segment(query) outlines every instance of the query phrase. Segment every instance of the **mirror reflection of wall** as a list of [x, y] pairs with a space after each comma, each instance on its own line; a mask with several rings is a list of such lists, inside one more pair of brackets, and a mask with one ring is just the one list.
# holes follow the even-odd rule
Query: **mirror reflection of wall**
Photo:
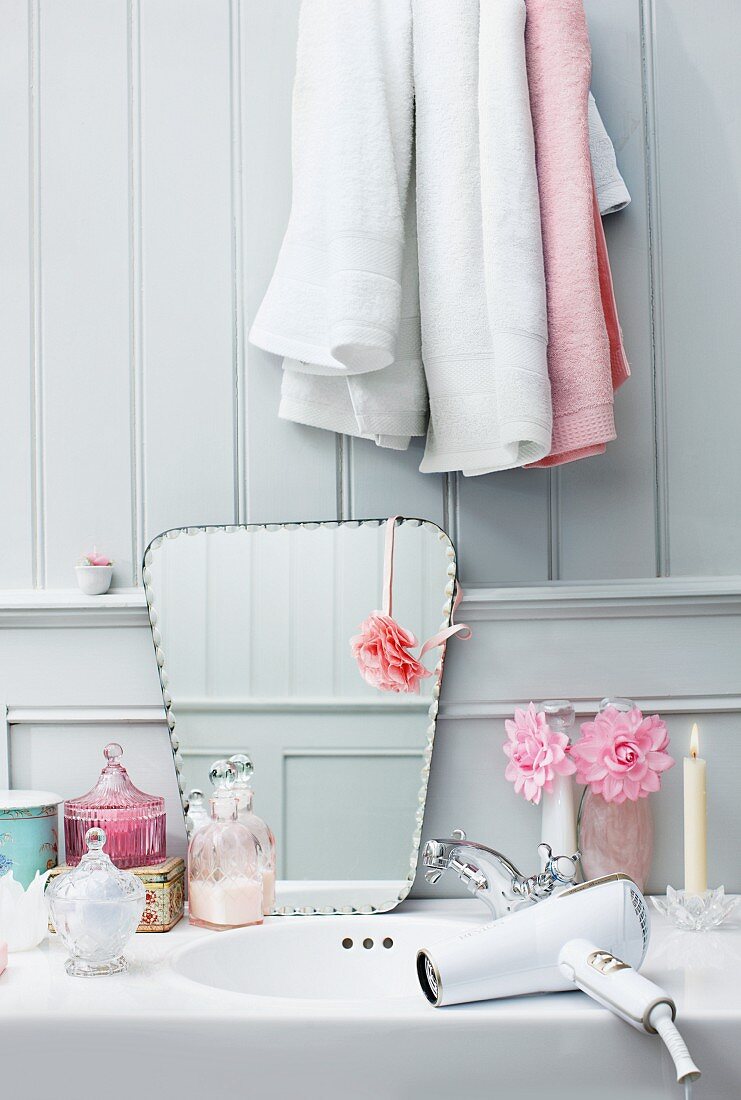
[[[373, 884], [374, 905], [397, 897], [409, 871], [436, 675], [421, 679], [419, 694], [380, 691], [362, 679], [349, 643], [367, 616], [382, 604], [386, 523], [194, 529], [165, 536], [147, 553], [149, 598], [156, 612], [167, 689], [181, 759], [180, 776], [186, 794], [195, 787], [210, 796], [209, 770], [214, 760], [245, 752], [254, 765], [255, 810], [276, 833], [278, 880]], [[393, 562], [393, 616], [413, 633], [420, 644], [437, 632], [450, 606], [452, 548], [436, 525], [403, 520], [396, 531]], [[439, 660], [440, 648], [433, 648], [421, 660], [431, 674]]]

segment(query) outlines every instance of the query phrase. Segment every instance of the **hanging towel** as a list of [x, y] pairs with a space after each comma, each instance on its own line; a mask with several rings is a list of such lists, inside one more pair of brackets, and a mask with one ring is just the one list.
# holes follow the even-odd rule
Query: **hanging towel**
[[302, 0], [293, 109], [293, 196], [290, 220], [272, 280], [249, 334], [253, 344], [291, 359], [352, 373], [382, 369], [395, 361], [400, 333], [405, 206], [408, 192], [412, 145], [411, 0]]
[[588, 127], [591, 159], [599, 209], [602, 215], [613, 213], [621, 210], [631, 202], [630, 195], [618, 167], [613, 143], [605, 127], [591, 90], [588, 99]]
[[600, 244], [601, 225], [590, 156], [588, 108], [591, 67], [590, 46], [582, 0], [527, 0], [526, 54], [535, 141], [546, 274], [549, 337], [548, 362], [553, 401], [553, 440], [549, 455], [532, 465], [553, 466], [603, 452], [606, 443], [616, 437], [613, 410], [613, 381], [619, 384], [628, 374], [615, 313], [612, 337], [620, 342], [620, 352], [611, 349], [606, 314], [613, 305], [610, 282], [607, 302], [609, 267], [603, 237]]
[[418, 232], [423, 353], [430, 405], [430, 425], [421, 472], [461, 470], [468, 475], [516, 467], [547, 455], [551, 441], [551, 399], [547, 372], [545, 291], [533, 140], [524, 53], [524, 0], [501, 0], [480, 5], [478, 0], [413, 0]]
[[281, 418], [345, 434], [373, 440], [380, 446], [403, 450], [408, 448], [411, 436], [425, 436], [428, 419], [428, 400], [421, 355], [417, 251], [416, 242], [416, 207], [412, 177], [406, 215], [405, 249], [402, 277], [401, 323], [394, 362], [381, 370], [350, 374], [307, 362], [285, 358], [279, 412]]

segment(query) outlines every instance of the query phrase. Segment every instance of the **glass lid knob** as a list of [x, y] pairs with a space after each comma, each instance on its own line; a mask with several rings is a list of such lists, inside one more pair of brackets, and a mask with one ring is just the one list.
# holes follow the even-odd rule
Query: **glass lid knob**
[[117, 743], [110, 743], [104, 747], [103, 752], [108, 764], [118, 764], [120, 758], [123, 754], [123, 747]]
[[105, 831], [99, 827], [92, 827], [85, 832], [85, 841], [89, 852], [97, 852], [102, 850], [106, 842], [107, 837]]

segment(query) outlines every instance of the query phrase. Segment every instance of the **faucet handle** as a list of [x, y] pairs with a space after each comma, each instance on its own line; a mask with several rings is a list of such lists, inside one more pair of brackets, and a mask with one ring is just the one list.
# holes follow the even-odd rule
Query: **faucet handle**
[[551, 846], [546, 843], [541, 843], [538, 847], [538, 851], [545, 862], [544, 878], [551, 881], [554, 885], [570, 885], [574, 883], [578, 872], [578, 864], [581, 858], [578, 850], [572, 856], [562, 855], [553, 855]]
[[454, 840], [461, 841], [466, 840], [467, 838], [466, 832], [462, 829], [457, 828], [452, 831], [452, 837]]

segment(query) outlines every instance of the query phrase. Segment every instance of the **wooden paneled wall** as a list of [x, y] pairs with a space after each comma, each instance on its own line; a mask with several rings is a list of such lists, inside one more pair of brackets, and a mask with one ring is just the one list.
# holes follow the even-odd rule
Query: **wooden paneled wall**
[[299, 0], [0, 0], [1, 232], [4, 462], [0, 474], [6, 550], [0, 561], [0, 588], [70, 588], [74, 561], [93, 541], [115, 557], [117, 586], [136, 584], [142, 548], [165, 527], [194, 523], [384, 515], [396, 510], [444, 521], [459, 545], [465, 582], [483, 584], [736, 573], [741, 555], [741, 521], [732, 500], [741, 475], [741, 435], [735, 426], [741, 393], [735, 306], [741, 287], [739, 80], [733, 43], [741, 33], [741, 10], [733, 0], [716, 0], [703, 14], [691, 0], [587, 0], [594, 55], [593, 85], [634, 202], [606, 222], [632, 377], [617, 398], [618, 441], [603, 456], [554, 471], [516, 471], [479, 478], [420, 476], [418, 445], [404, 455], [277, 420], [278, 360], [247, 344], [246, 333], [271, 273], [290, 206], [290, 102]]
[[[587, 711], [603, 692], [626, 694], [667, 711], [680, 756], [691, 720], [704, 726], [713, 793], [714, 880], [741, 887], [736, 851], [716, 841], [738, 830], [737, 738], [741, 723], [738, 670], [741, 575], [741, 458], [738, 300], [741, 293], [741, 137], [739, 133], [741, 8], [736, 0], [586, 0], [593, 45], [593, 87], [634, 202], [605, 223], [632, 377], [617, 397], [618, 440], [605, 455], [552, 472], [519, 471], [472, 479], [419, 475], [420, 448], [400, 454], [277, 420], [278, 361], [247, 344], [246, 334], [272, 270], [290, 205], [290, 104], [299, 0], [0, 0], [0, 315], [3, 551], [0, 558], [0, 698], [9, 708], [6, 736], [0, 736], [0, 782], [79, 790], [94, 771], [102, 738], [130, 736], [134, 754], [150, 735], [161, 771], [141, 779], [175, 797], [141, 595], [124, 591], [137, 583], [143, 548], [156, 533], [173, 525], [408, 514], [441, 521], [457, 542], [476, 637], [450, 654], [425, 832], [466, 826], [529, 864], [538, 820], [501, 779], [501, 717], [515, 702], [567, 692]], [[680, 768], [675, 768], [657, 800], [658, 840], [654, 887], [679, 874]], [[117, 595], [81, 607], [72, 596], [74, 561], [95, 542], [115, 559]]]

